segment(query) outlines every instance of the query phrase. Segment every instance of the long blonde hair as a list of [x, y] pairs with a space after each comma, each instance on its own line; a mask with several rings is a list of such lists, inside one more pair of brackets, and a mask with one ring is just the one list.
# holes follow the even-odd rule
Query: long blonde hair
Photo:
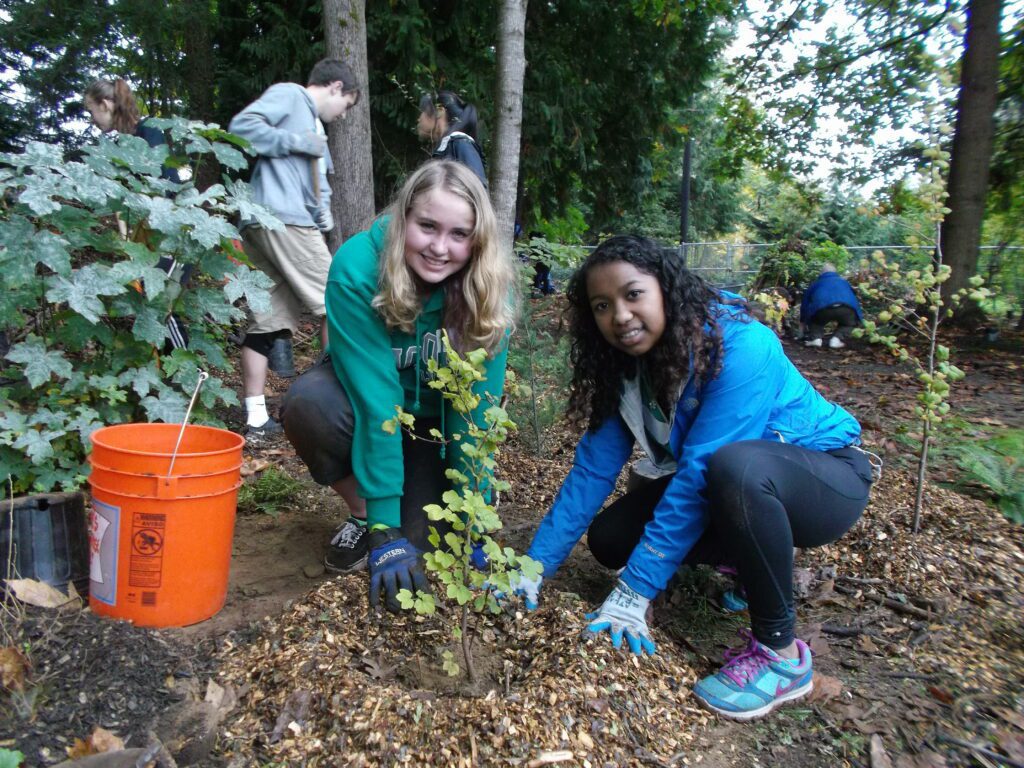
[[397, 328], [407, 333], [415, 333], [415, 322], [422, 309], [422, 301], [413, 272], [405, 260], [407, 218], [418, 199], [436, 189], [442, 189], [463, 199], [474, 213], [471, 256], [465, 267], [444, 282], [445, 300], [444, 324], [455, 348], [462, 352], [482, 347], [492, 354], [513, 324], [515, 273], [510, 253], [503, 252], [499, 247], [495, 214], [485, 190], [476, 175], [464, 165], [452, 161], [440, 160], [426, 163], [408, 178], [389, 209], [390, 220], [380, 265], [377, 294], [371, 303], [390, 328]]

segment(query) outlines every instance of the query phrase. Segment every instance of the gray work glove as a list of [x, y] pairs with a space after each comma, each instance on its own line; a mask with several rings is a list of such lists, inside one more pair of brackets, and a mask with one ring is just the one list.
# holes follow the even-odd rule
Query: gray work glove
[[327, 144], [326, 137], [313, 132], [305, 134], [295, 134], [295, 139], [293, 147], [293, 151], [297, 153], [304, 154], [319, 158], [325, 155]]
[[639, 656], [645, 652], [650, 655], [655, 654], [656, 647], [649, 630], [646, 620], [646, 612], [650, 601], [633, 590], [620, 580], [603, 604], [598, 612], [585, 615], [589, 622], [586, 632], [596, 635], [608, 630], [614, 648], [620, 648], [624, 635], [632, 652]]
[[328, 233], [332, 231], [335, 227], [335, 222], [329, 207], [324, 206], [319, 209], [314, 218], [316, 226], [321, 232]]

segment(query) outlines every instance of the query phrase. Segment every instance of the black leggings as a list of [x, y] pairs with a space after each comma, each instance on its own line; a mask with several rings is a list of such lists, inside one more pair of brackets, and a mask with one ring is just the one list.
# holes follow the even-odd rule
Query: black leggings
[[852, 330], [859, 324], [855, 310], [849, 306], [841, 304], [835, 304], [821, 309], [807, 322], [808, 330], [808, 336], [810, 340], [823, 338], [825, 327], [829, 322], [836, 322], [837, 326], [834, 335], [842, 339], [847, 338]]
[[[795, 613], [792, 582], [794, 546], [804, 548], [816, 547], [836, 541], [858, 520], [866, 505], [872, 479], [870, 462], [865, 454], [853, 447], [823, 453], [785, 443], [757, 440], [732, 443], [719, 449], [708, 462], [706, 495], [710, 505], [709, 527], [684, 560], [685, 564], [735, 564], [748, 599], [753, 633], [761, 643], [779, 650], [794, 641]], [[597, 516], [588, 530], [588, 545], [598, 561], [610, 568], [621, 568], [627, 563], [672, 476], [662, 477], [620, 498]]]

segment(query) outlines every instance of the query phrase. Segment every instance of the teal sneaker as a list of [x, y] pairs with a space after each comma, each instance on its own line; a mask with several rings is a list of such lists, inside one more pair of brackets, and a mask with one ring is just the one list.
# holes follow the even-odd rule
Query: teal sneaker
[[796, 639], [799, 656], [798, 660], [787, 660], [757, 641], [747, 629], [739, 633], [749, 641], [746, 648], [726, 651], [726, 663], [716, 674], [705, 678], [696, 684], [693, 692], [704, 706], [724, 716], [739, 720], [747, 720], [764, 716], [783, 703], [803, 697], [813, 689], [811, 651], [803, 641]]

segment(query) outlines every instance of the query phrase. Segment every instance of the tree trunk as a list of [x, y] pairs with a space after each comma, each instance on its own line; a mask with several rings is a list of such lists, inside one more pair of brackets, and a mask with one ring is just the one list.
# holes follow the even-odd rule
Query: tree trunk
[[375, 214], [369, 100], [365, 10], [365, 0], [323, 0], [326, 49], [328, 57], [342, 59], [353, 69], [361, 94], [358, 103], [350, 109], [344, 119], [335, 120], [328, 128], [329, 147], [335, 171], [331, 177], [332, 210], [337, 226], [330, 236], [330, 245], [332, 252], [345, 240], [369, 226]]
[[526, 63], [525, 56], [525, 29], [527, 0], [502, 0], [499, 21], [497, 84], [496, 93], [497, 119], [491, 156], [490, 192], [497, 219], [499, 243], [506, 253], [512, 252], [518, 182], [522, 125], [523, 86]]
[[[215, 23], [209, 0], [188, 0], [180, 6], [183, 14], [183, 78], [187, 96], [188, 112], [184, 117], [209, 123], [214, 120], [214, 51], [211, 31]], [[205, 156], [196, 169], [195, 185], [198, 189], [203, 190], [220, 181], [220, 164], [210, 156]]]
[[982, 225], [992, 151], [999, 65], [1001, 0], [970, 0], [967, 11], [967, 28], [964, 53], [961, 63], [961, 81], [957, 104], [957, 115], [950, 163], [948, 208], [952, 209], [943, 223], [942, 238], [944, 256], [953, 271], [944, 288], [947, 296], [968, 285], [968, 280], [977, 270]]

